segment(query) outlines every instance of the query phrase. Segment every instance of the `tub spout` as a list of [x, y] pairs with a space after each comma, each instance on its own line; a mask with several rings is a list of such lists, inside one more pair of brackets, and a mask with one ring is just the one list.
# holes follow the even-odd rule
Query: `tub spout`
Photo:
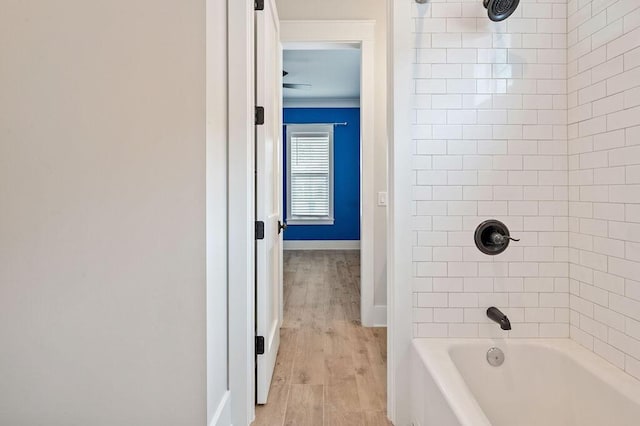
[[507, 316], [501, 312], [497, 307], [491, 307], [487, 309], [487, 314], [488, 318], [495, 322], [499, 324], [502, 330], [511, 330], [511, 325], [509, 320]]

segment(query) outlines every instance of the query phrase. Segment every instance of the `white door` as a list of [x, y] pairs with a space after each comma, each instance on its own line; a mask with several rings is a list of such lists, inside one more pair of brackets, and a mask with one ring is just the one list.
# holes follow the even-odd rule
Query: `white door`
[[282, 237], [280, 227], [282, 204], [282, 110], [281, 99], [282, 81], [281, 48], [279, 38], [278, 17], [272, 0], [264, 0], [264, 10], [256, 10], [256, 105], [264, 108], [264, 124], [256, 126], [256, 220], [264, 223], [264, 238], [256, 240], [256, 319], [256, 331], [258, 338], [264, 338], [264, 353], [257, 355], [256, 388], [258, 405], [266, 403], [279, 345], [279, 332], [282, 320]]

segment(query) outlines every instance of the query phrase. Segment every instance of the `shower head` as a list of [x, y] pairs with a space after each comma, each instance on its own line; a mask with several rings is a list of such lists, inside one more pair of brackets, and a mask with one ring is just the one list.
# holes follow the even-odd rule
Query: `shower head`
[[519, 3], [519, 0], [483, 0], [483, 5], [487, 10], [489, 19], [495, 22], [498, 22], [504, 20], [510, 16], [516, 9]]

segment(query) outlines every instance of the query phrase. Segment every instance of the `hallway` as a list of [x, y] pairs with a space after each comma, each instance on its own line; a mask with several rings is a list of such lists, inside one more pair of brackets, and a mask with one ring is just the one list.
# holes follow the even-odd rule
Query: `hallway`
[[281, 331], [281, 341], [267, 405], [257, 407], [255, 425], [273, 426], [280, 425], [360, 425], [373, 426], [389, 424], [386, 418], [386, 328], [364, 328], [360, 326], [360, 298], [359, 287], [360, 263], [358, 251], [284, 251], [284, 319]]

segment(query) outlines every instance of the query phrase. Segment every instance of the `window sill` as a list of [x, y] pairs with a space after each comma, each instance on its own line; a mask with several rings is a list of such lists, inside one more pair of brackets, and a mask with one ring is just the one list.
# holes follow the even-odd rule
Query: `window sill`
[[334, 225], [334, 219], [288, 219], [286, 222], [288, 226], [299, 226], [320, 225]]

